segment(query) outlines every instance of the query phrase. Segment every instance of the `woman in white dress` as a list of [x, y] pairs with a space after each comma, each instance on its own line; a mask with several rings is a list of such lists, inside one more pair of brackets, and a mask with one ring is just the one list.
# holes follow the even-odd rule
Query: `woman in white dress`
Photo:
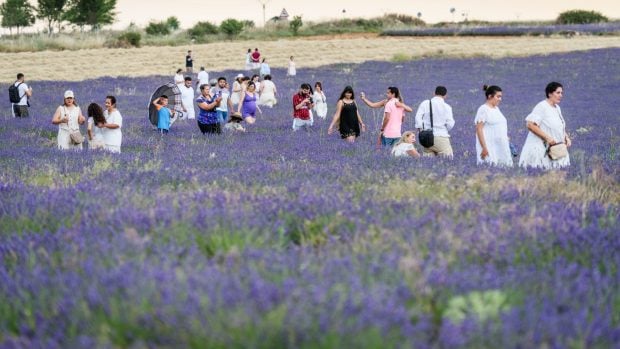
[[293, 62], [294, 57], [292, 56], [290, 56], [289, 63], [288, 62], [287, 76], [296, 76], [296, 68], [294, 60]]
[[104, 132], [105, 150], [115, 153], [121, 153], [122, 136], [122, 116], [116, 107], [116, 97], [111, 95], [106, 97], [105, 104], [106, 109], [104, 112], [105, 122], [103, 126]]
[[105, 119], [102, 108], [96, 103], [91, 103], [87, 109], [88, 120], [87, 124], [87, 128], [88, 140], [89, 149], [93, 150], [105, 148], [105, 144], [103, 132], [104, 132], [102, 127], [106, 120]]
[[315, 89], [313, 94], [314, 108], [313, 108], [317, 116], [325, 120], [327, 113], [327, 107], [326, 98], [324, 93], [322, 89], [322, 82], [315, 82]]
[[502, 91], [500, 87], [494, 85], [490, 86], [484, 85], [483, 89], [485, 92], [486, 102], [479, 107], [474, 120], [476, 127], [476, 144], [477, 164], [486, 164], [502, 166], [513, 166], [512, 154], [511, 154], [507, 129], [507, 120], [499, 109], [499, 105], [502, 99]]
[[563, 87], [560, 83], [552, 82], [546, 86], [545, 92], [547, 98], [536, 105], [531, 113], [526, 117], [527, 127], [529, 131], [519, 159], [519, 166], [524, 167], [530, 167], [548, 169], [566, 167], [570, 165], [570, 158], [568, 154], [561, 158], [554, 160], [550, 159], [547, 155], [547, 149], [550, 145], [554, 145], [560, 143], [565, 143], [567, 147], [571, 147], [571, 141], [565, 129], [565, 122], [559, 104], [563, 95]]
[[271, 80], [271, 75], [267, 74], [265, 76], [260, 88], [261, 88], [259, 101], [259, 105], [263, 105], [265, 106], [272, 107], [277, 104], [277, 100], [275, 96], [276, 96], [277, 90], [275, 84]]
[[247, 71], [251, 71], [253, 68], [252, 57], [251, 59], [252, 52], [251, 48], [249, 48], [246, 54], [245, 63], [245, 70]]
[[254, 74], [251, 78], [250, 81], [254, 83], [257, 93], [260, 93], [261, 84], [260, 77], [258, 74]]
[[265, 76], [271, 74], [270, 69], [270, 67], [266, 61], [266, 58], [263, 58], [261, 63], [259, 72], [260, 76], [260, 77], [264, 79]]
[[52, 119], [52, 123], [59, 126], [58, 137], [57, 135], [58, 147], [60, 149], [70, 149], [81, 150], [83, 146], [82, 143], [76, 144], [71, 140], [70, 136], [71, 132], [75, 132], [80, 130], [79, 126], [85, 122], [85, 118], [82, 113], [79, 106], [75, 105], [74, 92], [68, 89], [64, 94], [64, 98], [63, 105], [58, 107]]
[[412, 157], [419, 158], [420, 156], [419, 151], [418, 153], [414, 146], [415, 140], [415, 133], [412, 131], [405, 131], [397, 142], [393, 147], [391, 151], [395, 157]]
[[242, 90], [242, 85], [241, 81], [244, 77], [243, 73], [239, 73], [236, 77], [233, 83], [230, 98], [233, 105], [238, 105], [241, 96]]

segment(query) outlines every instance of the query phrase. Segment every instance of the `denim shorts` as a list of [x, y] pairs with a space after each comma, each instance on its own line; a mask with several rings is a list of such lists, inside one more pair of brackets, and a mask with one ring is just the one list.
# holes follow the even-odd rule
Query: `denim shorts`
[[228, 113], [228, 111], [217, 110], [217, 117], [218, 123], [223, 123], [227, 121]]
[[383, 146], [387, 146], [392, 147], [400, 138], [401, 137], [393, 138], [388, 138], [382, 135], [381, 138], [381, 143]]

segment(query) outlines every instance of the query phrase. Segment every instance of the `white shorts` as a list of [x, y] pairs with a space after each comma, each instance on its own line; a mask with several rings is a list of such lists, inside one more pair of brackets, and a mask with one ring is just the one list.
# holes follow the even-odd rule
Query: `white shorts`
[[296, 131], [303, 127], [308, 127], [313, 125], [313, 121], [311, 119], [307, 120], [297, 119], [299, 118], [294, 118], [292, 128]]

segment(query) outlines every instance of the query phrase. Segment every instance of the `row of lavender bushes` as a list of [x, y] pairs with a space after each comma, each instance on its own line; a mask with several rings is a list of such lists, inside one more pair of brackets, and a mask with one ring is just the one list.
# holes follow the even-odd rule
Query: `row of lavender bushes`
[[[620, 238], [618, 234], [619, 114], [611, 92], [620, 89], [618, 56], [619, 48], [586, 52], [506, 59], [427, 59], [402, 63], [379, 62], [300, 69], [296, 78], [286, 78], [283, 69], [273, 69], [281, 103], [272, 109], [266, 108], [245, 134], [204, 137], [193, 122], [178, 121], [167, 136], [159, 136], [147, 122], [146, 109], [151, 91], [172, 77], [108, 78], [78, 82], [32, 82], [36, 89], [29, 120], [2, 118], [0, 137], [0, 348], [164, 347], [213, 348], [327, 348], [344, 347], [377, 348], [617, 347], [620, 343]], [[377, 101], [389, 86], [400, 86], [406, 102], [414, 106], [430, 96], [436, 84], [447, 85], [457, 124], [452, 132], [455, 159], [395, 159], [375, 147], [382, 111], [359, 106], [369, 130], [351, 145], [325, 133], [329, 122], [318, 119], [311, 130], [292, 133], [290, 97], [302, 82], [323, 81], [331, 112], [342, 88], [348, 84]], [[526, 136], [524, 117], [543, 96], [544, 85], [554, 79], [565, 85], [564, 114], [574, 142], [571, 168], [554, 172], [476, 166], [473, 117], [478, 106], [483, 103], [482, 83], [495, 83], [505, 88], [502, 109], [507, 118], [511, 140], [520, 147]], [[49, 121], [66, 88], [72, 88], [82, 106], [114, 93], [124, 117], [122, 155], [112, 155], [96, 151], [62, 152], [55, 149], [56, 128]], [[414, 128], [408, 114], [404, 129]], [[238, 72], [221, 73], [231, 78]]]
[[381, 31], [381, 35], [388, 36], [538, 36], [561, 35], [617, 35], [620, 31], [620, 23], [619, 21], [604, 23], [574, 24], [527, 25], [496, 25], [474, 26], [467, 25], [447, 27], [418, 28], [400, 29], [390, 29]]

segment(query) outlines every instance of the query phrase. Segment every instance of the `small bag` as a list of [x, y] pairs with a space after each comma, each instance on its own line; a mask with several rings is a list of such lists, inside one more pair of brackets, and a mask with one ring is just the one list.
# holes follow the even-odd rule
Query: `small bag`
[[84, 137], [79, 130], [75, 130], [70, 132], [70, 137], [72, 144], [76, 145], [80, 144], [84, 142]]
[[557, 143], [552, 145], [548, 146], [546, 153], [548, 157], [552, 160], [558, 160], [567, 156], [568, 154], [568, 149], [566, 144], [564, 143]]
[[432, 147], [434, 144], [433, 123], [433, 119], [432, 104], [430, 99], [429, 102], [431, 127], [429, 130], [424, 129], [424, 125], [423, 123], [423, 128], [419, 133], [418, 138], [419, 142], [423, 147], [428, 148]]

